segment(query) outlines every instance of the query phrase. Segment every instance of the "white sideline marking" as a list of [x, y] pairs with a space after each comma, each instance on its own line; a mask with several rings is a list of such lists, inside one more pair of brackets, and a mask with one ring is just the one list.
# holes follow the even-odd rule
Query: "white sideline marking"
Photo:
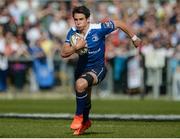
[[[105, 120], [146, 120], [165, 121], [175, 121], [179, 120], [180, 122], [180, 115], [148, 115], [130, 114], [92, 114], [91, 113], [90, 118], [94, 119]], [[41, 113], [30, 114], [10, 113], [0, 113], [0, 118], [27, 118], [44, 119], [72, 119], [74, 115], [72, 114], [63, 113], [61, 114], [50, 114], [46, 113], [40, 114]]]

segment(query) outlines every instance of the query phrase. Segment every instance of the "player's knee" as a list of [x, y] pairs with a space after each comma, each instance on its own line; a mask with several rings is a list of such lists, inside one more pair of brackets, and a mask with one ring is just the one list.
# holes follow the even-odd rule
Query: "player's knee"
[[84, 92], [88, 86], [88, 84], [86, 80], [81, 78], [77, 80], [75, 86], [76, 91], [80, 93]]

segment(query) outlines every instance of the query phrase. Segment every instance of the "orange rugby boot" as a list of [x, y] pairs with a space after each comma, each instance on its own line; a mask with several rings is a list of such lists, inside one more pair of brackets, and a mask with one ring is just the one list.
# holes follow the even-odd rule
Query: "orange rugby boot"
[[83, 115], [75, 115], [70, 127], [70, 128], [74, 130], [78, 129], [82, 126], [83, 120]]
[[74, 135], [80, 135], [84, 134], [87, 129], [90, 128], [92, 123], [91, 120], [86, 121], [85, 124], [84, 122], [80, 128], [75, 130], [73, 134]]

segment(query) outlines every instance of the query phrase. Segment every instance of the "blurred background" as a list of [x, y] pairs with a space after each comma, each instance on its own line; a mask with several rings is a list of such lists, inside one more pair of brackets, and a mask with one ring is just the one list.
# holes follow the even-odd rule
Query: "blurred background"
[[65, 96], [69, 97], [73, 95], [74, 71], [77, 60], [77, 55], [67, 59], [62, 59], [60, 55], [61, 48], [70, 27], [74, 25], [71, 13], [73, 7], [84, 3], [91, 11], [91, 19], [92, 23], [102, 22], [108, 19], [119, 19], [127, 23], [143, 41], [144, 43], [141, 49], [135, 49], [130, 39], [121, 30], [117, 30], [107, 36], [106, 43], [106, 60], [108, 71], [106, 78], [100, 85], [94, 88], [93, 95], [97, 97], [123, 97], [136, 96], [141, 98], [148, 97], [155, 99], [164, 97], [169, 99], [180, 100], [180, 9], [180, 0], [105, 0], [103, 1], [97, 0], [24, 0], [1, 0], [0, 3], [0, 98], [31, 97], [58, 97]]

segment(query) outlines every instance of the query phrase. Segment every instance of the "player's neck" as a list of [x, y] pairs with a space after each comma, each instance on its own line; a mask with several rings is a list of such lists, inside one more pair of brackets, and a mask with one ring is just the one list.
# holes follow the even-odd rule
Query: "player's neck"
[[90, 24], [88, 24], [81, 32], [80, 30], [80, 35], [81, 33], [84, 37], [85, 36], [87, 31], [88, 31]]

